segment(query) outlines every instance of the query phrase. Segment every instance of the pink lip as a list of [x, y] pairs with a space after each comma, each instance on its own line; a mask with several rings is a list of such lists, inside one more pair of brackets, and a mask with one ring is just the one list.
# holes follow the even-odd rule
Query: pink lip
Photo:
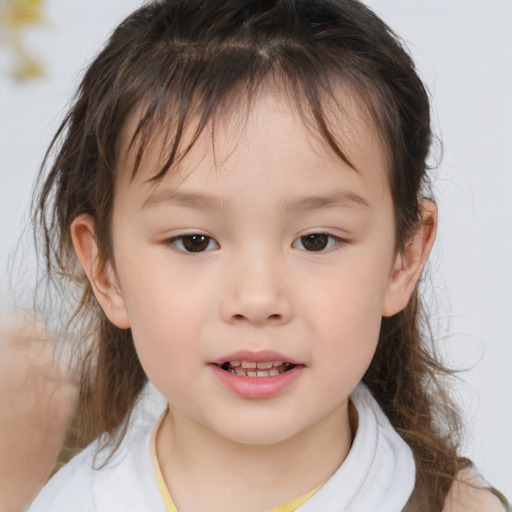
[[215, 364], [208, 365], [222, 385], [241, 397], [249, 399], [258, 399], [269, 398], [278, 394], [298, 379], [304, 370], [305, 366], [295, 366], [290, 370], [277, 376], [267, 377], [248, 377], [236, 375], [224, 370], [219, 366]]
[[218, 359], [211, 362], [216, 365], [221, 365], [230, 361], [245, 361], [258, 362], [281, 361], [297, 365], [301, 364], [301, 363], [291, 358], [276, 351], [270, 350], [257, 351], [241, 350]]
[[[294, 383], [300, 377], [304, 370], [305, 366], [282, 354], [271, 350], [259, 351], [261, 352], [245, 351], [239, 351], [231, 354], [212, 362], [209, 366], [216, 377], [222, 385], [232, 392], [244, 398], [251, 399], [258, 399], [269, 398], [278, 394]], [[249, 377], [237, 375], [222, 369], [221, 366], [229, 361], [246, 361], [257, 362], [282, 361], [296, 365], [289, 370], [281, 374], [275, 376], [261, 377]]]

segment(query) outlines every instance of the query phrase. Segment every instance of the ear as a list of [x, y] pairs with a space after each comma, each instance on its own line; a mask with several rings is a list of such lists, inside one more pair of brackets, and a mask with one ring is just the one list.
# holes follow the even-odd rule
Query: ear
[[112, 263], [107, 261], [103, 261], [99, 252], [96, 241], [94, 221], [89, 215], [83, 214], [74, 219], [71, 225], [71, 235], [76, 255], [87, 276], [95, 296], [102, 309], [111, 322], [119, 328], [126, 329], [130, 327], [129, 317], [124, 298], [117, 282], [117, 278]]
[[433, 245], [436, 236], [438, 221], [437, 206], [430, 200], [424, 199], [418, 204], [422, 213], [420, 222], [416, 231], [403, 250], [397, 254], [388, 284], [384, 301], [382, 316], [387, 317], [392, 316], [403, 310], [407, 305], [420, 276]]

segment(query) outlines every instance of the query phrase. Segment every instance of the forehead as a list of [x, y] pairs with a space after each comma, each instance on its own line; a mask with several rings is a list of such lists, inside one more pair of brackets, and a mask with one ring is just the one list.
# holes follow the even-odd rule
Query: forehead
[[[219, 171], [234, 171], [241, 166], [251, 167], [261, 175], [277, 171], [284, 166], [308, 167], [312, 169], [336, 169], [356, 181], [370, 181], [380, 186], [388, 182], [387, 161], [385, 147], [369, 112], [355, 94], [341, 87], [324, 105], [325, 132], [313, 113], [296, 99], [276, 88], [262, 87], [256, 96], [244, 101], [238, 98], [237, 107], [228, 106], [218, 115], [209, 120], [208, 124], [198, 133], [199, 117], [192, 117], [176, 146], [176, 128], [171, 118], [168, 123], [157, 123], [144, 138], [139, 131], [141, 112], [133, 117], [122, 132], [118, 149], [117, 187], [139, 186], [149, 191], [172, 184], [176, 186], [186, 181], [200, 183], [218, 176]], [[166, 170], [166, 164], [177, 145], [177, 154], [172, 165]], [[341, 148], [342, 159], [333, 147]]]

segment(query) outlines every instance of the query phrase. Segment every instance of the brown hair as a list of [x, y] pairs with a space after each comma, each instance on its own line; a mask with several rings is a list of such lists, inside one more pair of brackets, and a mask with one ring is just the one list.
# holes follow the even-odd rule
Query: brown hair
[[[337, 106], [334, 85], [343, 83], [359, 98], [383, 139], [389, 157], [389, 179], [394, 205], [398, 251], [404, 247], [420, 221], [419, 200], [426, 182], [426, 162], [431, 142], [429, 98], [411, 59], [396, 35], [373, 13], [357, 0], [162, 0], [150, 3], [129, 16], [115, 31], [104, 48], [85, 73], [75, 101], [54, 140], [44, 163], [54, 160], [48, 172], [41, 175], [38, 200], [34, 216], [43, 241], [48, 276], [62, 289], [71, 287], [78, 294], [76, 309], [67, 331], [74, 332], [81, 379], [81, 397], [72, 436], [79, 447], [101, 434], [121, 441], [130, 415], [147, 379], [134, 350], [131, 332], [111, 325], [95, 301], [90, 286], [78, 264], [70, 238], [70, 224], [78, 215], [87, 213], [94, 219], [98, 246], [104, 262], [112, 258], [110, 223], [120, 134], [135, 113], [141, 117], [131, 143], [137, 144], [139, 163], [152, 130], [167, 128], [169, 145], [165, 163], [153, 178], [158, 180], [183, 158], [210, 121], [249, 102], [264, 82], [272, 80], [286, 90], [305, 119], [309, 119], [330, 148], [342, 159], [348, 161], [329, 123], [329, 109]], [[378, 347], [364, 381], [397, 430], [412, 448], [417, 466], [416, 485], [407, 510], [438, 512], [459, 468], [458, 449], [459, 418], [445, 390], [445, 377], [450, 374], [435, 355], [417, 289], [403, 312], [383, 320]], [[190, 141], [182, 138], [192, 125], [195, 131]]]

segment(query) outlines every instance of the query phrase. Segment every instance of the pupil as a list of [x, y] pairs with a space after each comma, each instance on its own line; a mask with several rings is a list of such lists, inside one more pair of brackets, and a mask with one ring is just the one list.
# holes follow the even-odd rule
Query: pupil
[[209, 238], [203, 235], [191, 235], [183, 238], [183, 245], [187, 251], [192, 252], [200, 252], [205, 250], [208, 246], [209, 242]]
[[312, 251], [319, 251], [325, 249], [328, 243], [328, 235], [315, 233], [305, 236], [301, 237], [302, 244], [307, 250]]

